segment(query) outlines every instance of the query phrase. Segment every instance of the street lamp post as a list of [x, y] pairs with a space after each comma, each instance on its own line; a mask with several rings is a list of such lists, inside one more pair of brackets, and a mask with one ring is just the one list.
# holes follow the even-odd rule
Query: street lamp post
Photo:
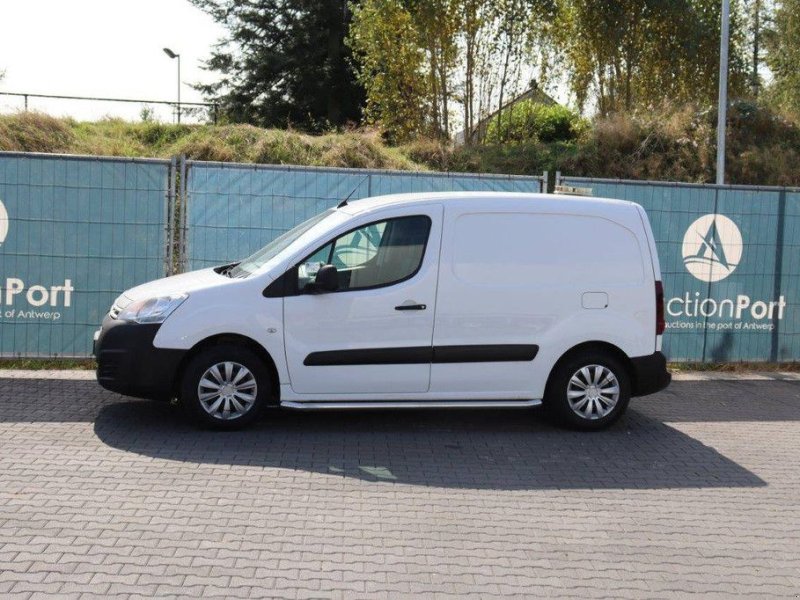
[[717, 151], [716, 182], [719, 186], [725, 183], [725, 153], [726, 131], [727, 96], [729, 38], [730, 0], [722, 0], [720, 54], [719, 77], [718, 115], [717, 134]]
[[170, 49], [165, 47], [163, 50], [168, 57], [172, 59], [177, 59], [177, 123], [180, 124], [181, 112], [181, 101], [180, 94], [181, 84], [180, 73], [181, 69], [180, 64], [180, 54], [175, 53]]

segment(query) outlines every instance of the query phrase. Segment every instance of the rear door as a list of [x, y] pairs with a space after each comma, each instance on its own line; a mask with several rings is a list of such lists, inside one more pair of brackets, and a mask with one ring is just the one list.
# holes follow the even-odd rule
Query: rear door
[[[433, 328], [443, 207], [439, 205], [426, 205], [404, 210], [382, 211], [379, 216], [363, 218], [361, 223], [331, 239], [299, 263], [296, 270], [298, 294], [284, 297], [284, 322], [287, 362], [293, 391], [300, 394], [363, 394], [425, 392], [429, 387]], [[333, 264], [338, 269], [340, 290], [329, 293], [302, 293], [305, 286], [322, 264]]]

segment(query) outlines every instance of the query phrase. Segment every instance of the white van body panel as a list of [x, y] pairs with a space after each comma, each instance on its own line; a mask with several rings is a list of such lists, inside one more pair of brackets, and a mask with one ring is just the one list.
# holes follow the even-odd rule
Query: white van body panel
[[207, 268], [164, 278], [152, 281], [132, 288], [124, 292], [121, 297], [128, 302], [148, 299], [154, 297], [176, 294], [189, 293], [235, 282], [227, 280], [219, 275], [211, 268]]
[[[459, 364], [433, 364], [430, 390], [501, 391], [519, 398], [541, 398], [550, 370], [557, 359], [576, 344], [596, 340], [611, 343], [631, 357], [654, 352], [654, 318], [652, 270], [646, 259], [647, 244], [637, 211], [631, 203], [547, 199], [541, 202], [510, 201], [489, 205], [457, 200], [446, 205], [435, 331], [432, 345], [467, 344], [525, 344], [535, 340], [540, 352], [532, 362], [472, 363], [467, 370]], [[584, 296], [607, 298], [607, 307], [584, 308]]]
[[[326, 294], [303, 294], [284, 298], [284, 319], [286, 357], [293, 391], [298, 394], [363, 394], [412, 392], [419, 393], [429, 391], [430, 364], [372, 364], [321, 366], [305, 366], [305, 358], [316, 352], [381, 349], [429, 346], [433, 333], [443, 208], [441, 204], [429, 203], [423, 206], [390, 208], [357, 215], [346, 225], [349, 230], [377, 221], [412, 215], [425, 215], [431, 219], [431, 227], [421, 265], [412, 278], [396, 284], [377, 288]], [[404, 304], [425, 304], [427, 309], [419, 311], [399, 311], [395, 308]], [[337, 229], [328, 238], [345, 232]]]
[[[570, 349], [582, 343], [597, 341], [614, 345], [630, 358], [652, 355], [660, 345], [655, 334], [654, 282], [661, 276], [652, 233], [644, 210], [631, 202], [541, 194], [483, 193], [433, 193], [377, 197], [353, 202], [339, 208], [246, 279], [231, 279], [210, 268], [156, 281], [128, 290], [122, 297], [127, 302], [171, 294], [188, 293], [188, 298], [162, 323], [152, 343], [158, 349], [189, 350], [208, 338], [225, 334], [241, 335], [259, 344], [275, 362], [283, 404], [341, 402], [539, 401], [554, 364]], [[265, 298], [264, 289], [318, 248], [347, 231], [384, 218], [427, 215], [432, 222], [420, 269], [408, 279], [382, 288]], [[304, 361], [314, 352], [421, 347], [482, 349], [486, 362], [433, 361], [425, 364], [376, 364], [309, 366]], [[491, 360], [491, 348], [507, 345], [539, 348], [532, 360]], [[424, 311], [397, 311], [394, 307], [410, 302], [426, 305]]]
[[283, 313], [282, 299], [263, 297], [262, 292], [272, 279], [264, 276], [238, 280], [229, 279], [210, 270], [216, 279], [214, 284], [190, 293], [186, 301], [161, 326], [153, 342], [155, 347], [188, 350], [205, 340], [219, 335], [232, 334], [251, 339], [261, 345], [274, 360], [280, 381], [289, 381], [284, 358]]

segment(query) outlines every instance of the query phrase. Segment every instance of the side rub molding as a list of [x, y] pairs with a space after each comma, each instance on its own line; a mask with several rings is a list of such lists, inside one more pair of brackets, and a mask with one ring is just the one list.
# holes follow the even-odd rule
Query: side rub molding
[[462, 345], [457, 346], [384, 348], [326, 351], [310, 353], [304, 360], [304, 365], [309, 366], [378, 365], [391, 364], [456, 363], [533, 361], [538, 351], [538, 345]]

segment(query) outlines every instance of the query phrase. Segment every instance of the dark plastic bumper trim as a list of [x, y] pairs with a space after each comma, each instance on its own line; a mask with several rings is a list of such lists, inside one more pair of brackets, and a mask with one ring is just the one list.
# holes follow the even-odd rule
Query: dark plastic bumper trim
[[180, 363], [187, 351], [180, 350], [155, 348], [153, 341], [160, 327], [160, 324], [138, 324], [112, 319], [108, 315], [104, 320], [100, 334], [94, 345], [94, 353], [97, 359], [97, 380], [101, 386], [111, 391], [129, 396], [158, 400], [169, 399], [173, 396], [175, 379]]
[[643, 396], [658, 392], [666, 388], [671, 383], [671, 374], [667, 371], [666, 364], [666, 358], [660, 351], [647, 356], [630, 358], [633, 370], [632, 393], [633, 396]]

